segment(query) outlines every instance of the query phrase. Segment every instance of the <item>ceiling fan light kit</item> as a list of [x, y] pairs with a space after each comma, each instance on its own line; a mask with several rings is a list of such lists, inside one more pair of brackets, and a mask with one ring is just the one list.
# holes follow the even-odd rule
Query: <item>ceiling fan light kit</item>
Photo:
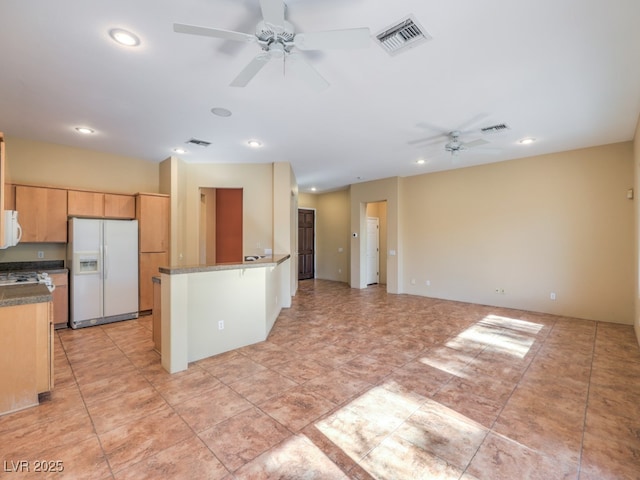
[[370, 33], [368, 28], [359, 28], [324, 31], [308, 33], [295, 33], [295, 29], [291, 23], [285, 20], [286, 5], [280, 0], [260, 0], [263, 20], [258, 23], [254, 34], [250, 34], [221, 29], [174, 23], [174, 32], [211, 37], [249, 43], [257, 43], [262, 50], [238, 75], [229, 85], [235, 87], [245, 87], [262, 69], [272, 59], [278, 59], [291, 60], [290, 64], [296, 69], [299, 75], [314, 89], [321, 90], [330, 85], [301, 55], [291, 51], [295, 48], [303, 51], [311, 50], [363, 48], [370, 45]]

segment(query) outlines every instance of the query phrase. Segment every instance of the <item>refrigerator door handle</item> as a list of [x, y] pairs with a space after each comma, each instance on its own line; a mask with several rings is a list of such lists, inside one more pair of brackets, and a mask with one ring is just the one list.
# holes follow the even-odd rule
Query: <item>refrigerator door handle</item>
[[103, 271], [104, 269], [104, 277], [102, 278], [106, 279], [108, 278], [109, 268], [108, 247], [106, 244], [103, 248], [104, 250], [103, 259], [104, 257]]

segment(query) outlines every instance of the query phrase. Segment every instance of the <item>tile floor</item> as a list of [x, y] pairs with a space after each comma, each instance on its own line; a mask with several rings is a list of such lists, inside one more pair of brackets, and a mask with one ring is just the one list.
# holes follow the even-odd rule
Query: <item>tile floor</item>
[[[302, 281], [292, 307], [281, 312], [268, 341], [190, 364], [189, 370], [171, 376], [162, 369], [152, 346], [150, 330], [151, 317], [98, 327], [57, 331], [55, 346], [55, 389], [50, 399], [37, 407], [0, 417], [0, 478], [48, 477], [33, 471], [36, 460], [63, 461], [63, 474], [50, 473], [50, 478], [125, 479], [450, 479], [568, 479], [595, 480], [640, 478], [640, 352], [632, 327], [403, 295], [387, 295], [381, 286], [358, 291], [335, 281]], [[32, 472], [19, 474], [11, 470], [25, 459]]]

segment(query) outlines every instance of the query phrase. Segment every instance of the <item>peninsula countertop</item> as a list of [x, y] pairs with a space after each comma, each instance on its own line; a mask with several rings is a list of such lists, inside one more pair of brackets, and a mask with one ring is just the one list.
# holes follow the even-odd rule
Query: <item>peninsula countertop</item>
[[247, 260], [240, 262], [190, 265], [184, 266], [171, 266], [159, 268], [160, 273], [171, 275], [205, 272], [240, 269], [256, 268], [272, 266], [276, 266], [290, 258], [290, 254], [282, 254], [280, 255], [270, 255], [259, 258], [255, 260]]
[[44, 284], [38, 284], [37, 283], [24, 285], [16, 284], [0, 286], [0, 307], [46, 302], [52, 301], [52, 295]]

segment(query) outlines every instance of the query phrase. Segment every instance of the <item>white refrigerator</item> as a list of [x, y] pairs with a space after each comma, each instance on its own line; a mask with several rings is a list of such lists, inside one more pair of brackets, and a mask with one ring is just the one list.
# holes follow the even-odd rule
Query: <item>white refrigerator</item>
[[138, 318], [138, 220], [114, 220], [69, 218], [69, 239], [67, 257], [67, 265], [70, 270], [70, 325], [73, 329], [130, 319]]

